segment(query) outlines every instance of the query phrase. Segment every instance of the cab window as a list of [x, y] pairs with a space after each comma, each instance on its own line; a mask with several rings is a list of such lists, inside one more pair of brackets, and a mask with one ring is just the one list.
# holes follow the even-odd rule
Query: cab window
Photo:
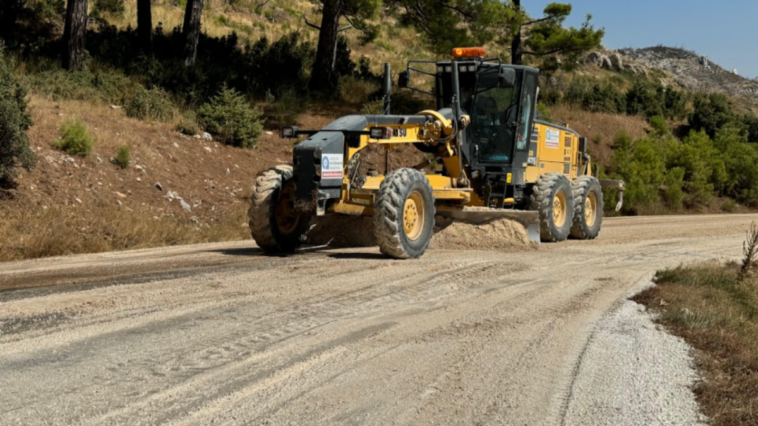
[[488, 86], [484, 86], [480, 83], [471, 114], [473, 134], [473, 143], [477, 145], [479, 162], [511, 162], [513, 153], [518, 110], [519, 86], [503, 88], [497, 86], [496, 74]]

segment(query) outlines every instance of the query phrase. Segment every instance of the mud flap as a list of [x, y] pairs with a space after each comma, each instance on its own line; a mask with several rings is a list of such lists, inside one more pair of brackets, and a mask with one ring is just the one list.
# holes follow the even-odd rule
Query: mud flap
[[601, 187], [605, 189], [617, 189], [618, 193], [617, 203], [615, 207], [615, 211], [620, 211], [623, 206], [623, 195], [625, 188], [625, 182], [622, 180], [599, 180]]
[[540, 244], [540, 234], [539, 213], [535, 211], [507, 210], [501, 209], [485, 209], [479, 208], [475, 210], [449, 209], [438, 208], [436, 214], [443, 217], [470, 224], [479, 225], [485, 224], [494, 220], [505, 219], [511, 220], [517, 222], [523, 226], [528, 236], [529, 240], [536, 243]]

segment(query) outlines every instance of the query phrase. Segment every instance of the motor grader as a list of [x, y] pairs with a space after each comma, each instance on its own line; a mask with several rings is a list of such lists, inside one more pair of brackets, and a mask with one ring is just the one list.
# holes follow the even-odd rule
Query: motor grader
[[[437, 109], [422, 111], [414, 115], [391, 115], [389, 64], [385, 64], [384, 83], [384, 115], [347, 115], [318, 130], [302, 130], [296, 127], [285, 127], [279, 130], [282, 138], [308, 137], [294, 147], [292, 164], [276, 166], [258, 175], [251, 199], [249, 222], [252, 235], [259, 247], [268, 252], [293, 252], [304, 241], [312, 217], [334, 214], [372, 216], [373, 232], [382, 253], [392, 258], [417, 258], [427, 250], [439, 217], [476, 223], [505, 218], [521, 222], [533, 241], [557, 242], [568, 238], [593, 239], [600, 233], [603, 216], [603, 186], [619, 190], [618, 210], [621, 206], [624, 184], [620, 181], [601, 181], [593, 175], [586, 139], [563, 123], [537, 119], [538, 69], [504, 64], [498, 59], [486, 59], [483, 48], [455, 48], [449, 61], [411, 61], [399, 76], [398, 87], [425, 93], [436, 98]], [[388, 157], [393, 149], [402, 144], [411, 144], [430, 159], [414, 167], [390, 170]], [[384, 148], [385, 171], [360, 171], [361, 151], [372, 146]], [[431, 90], [410, 86], [411, 74], [422, 74], [435, 81]], [[430, 164], [442, 164], [435, 171], [424, 173]]]

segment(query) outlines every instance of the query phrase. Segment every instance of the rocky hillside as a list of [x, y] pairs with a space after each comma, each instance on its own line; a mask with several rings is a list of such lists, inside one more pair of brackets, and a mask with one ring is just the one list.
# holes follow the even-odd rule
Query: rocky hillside
[[618, 53], [624, 57], [646, 67], [659, 69], [669, 73], [677, 84], [690, 91], [713, 92], [720, 92], [732, 96], [742, 96], [758, 100], [758, 80], [753, 80], [740, 76], [733, 70], [727, 70], [709, 60], [709, 58], [687, 50], [668, 47], [659, 46], [639, 49], [631, 48], [619, 49]]

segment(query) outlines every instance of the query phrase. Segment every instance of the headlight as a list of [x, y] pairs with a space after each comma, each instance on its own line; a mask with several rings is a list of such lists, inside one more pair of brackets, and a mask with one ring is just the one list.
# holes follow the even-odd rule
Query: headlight
[[370, 138], [375, 139], [392, 139], [392, 129], [389, 127], [372, 127], [369, 132], [370, 134]]
[[291, 127], [283, 127], [281, 128], [279, 133], [281, 138], [293, 138], [297, 136], [298, 127], [294, 126], [289, 126]]

